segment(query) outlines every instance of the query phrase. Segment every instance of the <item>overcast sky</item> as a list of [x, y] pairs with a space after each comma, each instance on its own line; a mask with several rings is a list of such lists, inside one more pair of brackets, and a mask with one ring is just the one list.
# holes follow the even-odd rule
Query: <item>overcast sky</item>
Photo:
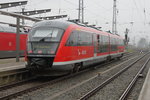
[[[136, 37], [145, 37], [150, 38], [150, 0], [117, 0], [117, 7], [118, 11], [117, 20], [117, 26], [118, 34], [123, 35], [126, 28], [128, 28], [130, 31], [129, 35], [131, 39], [131, 43], [133, 40], [135, 36], [136, 41], [138, 39], [140, 39]], [[112, 16], [113, 0], [84, 0], [85, 14], [84, 12], [85, 21], [90, 23], [91, 24], [96, 24], [97, 26], [101, 26], [103, 31], [112, 30]], [[45, 9], [52, 9], [52, 11], [51, 12], [46, 14], [41, 14], [37, 16], [56, 15], [67, 14], [70, 19], [77, 19], [78, 17], [78, 4], [79, 0], [28, 0], [28, 4], [25, 7], [26, 10]], [[0, 21], [10, 22], [14, 23], [15, 22], [14, 19], [8, 18], [9, 17], [0, 16]], [[22, 6], [20, 7], [15, 7], [7, 9], [4, 10], [6, 11], [12, 11], [10, 12], [17, 11], [21, 11]], [[19, 1], [19, 0], [0, 0], [0, 3], [4, 2], [15, 1]], [[145, 10], [145, 15], [144, 12], [144, 8]], [[20, 1], [24, 1], [25, 0], [21, 0]], [[133, 22], [133, 24], [130, 23]]]

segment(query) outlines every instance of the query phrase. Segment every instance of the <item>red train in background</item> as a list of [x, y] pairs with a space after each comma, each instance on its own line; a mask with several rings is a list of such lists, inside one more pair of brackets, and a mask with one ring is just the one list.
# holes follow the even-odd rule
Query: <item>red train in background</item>
[[[0, 58], [5, 58], [16, 57], [16, 28], [12, 27], [2, 26], [0, 26]], [[20, 56], [24, 56], [26, 48], [26, 45], [27, 33], [24, 33], [23, 31], [21, 32], [20, 33]]]
[[56, 21], [42, 21], [35, 24], [32, 28], [29, 34], [27, 46], [26, 67], [33, 72], [34, 71], [38, 74], [42, 75], [53, 74], [55, 75], [66, 72], [76, 72], [90, 65], [98, 63], [102, 61], [109, 60], [115, 58], [121, 58], [123, 55], [125, 47], [124, 46], [124, 42], [122, 37], [118, 35], [116, 35], [109, 33], [100, 31], [100, 30], [89, 27], [88, 26], [80, 25], [79, 24], [66, 21], [60, 21], [54, 20]]

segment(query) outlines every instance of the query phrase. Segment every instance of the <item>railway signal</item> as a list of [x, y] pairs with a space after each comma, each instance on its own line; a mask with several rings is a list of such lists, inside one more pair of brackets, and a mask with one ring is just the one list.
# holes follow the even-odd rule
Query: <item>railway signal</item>
[[128, 48], [129, 37], [128, 36], [129, 30], [130, 29], [126, 28], [125, 35], [125, 45], [127, 50]]

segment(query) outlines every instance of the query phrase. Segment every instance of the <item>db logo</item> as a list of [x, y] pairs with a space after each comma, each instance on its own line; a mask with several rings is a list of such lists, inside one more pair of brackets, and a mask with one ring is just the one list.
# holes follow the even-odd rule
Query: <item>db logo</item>
[[81, 53], [79, 49], [78, 50], [78, 55], [86, 55], [87, 53], [87, 51], [86, 50], [82, 50]]
[[8, 45], [11, 46], [12, 46], [12, 42], [9, 42]]

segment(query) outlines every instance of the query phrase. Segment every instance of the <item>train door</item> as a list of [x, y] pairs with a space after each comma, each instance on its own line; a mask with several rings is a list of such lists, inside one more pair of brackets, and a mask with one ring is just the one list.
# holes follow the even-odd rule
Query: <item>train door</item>
[[100, 36], [96, 34], [93, 34], [93, 38], [94, 46], [94, 57], [96, 57], [98, 52], [99, 44], [99, 38]]
[[110, 57], [111, 47], [111, 38], [109, 34], [108, 36], [109, 40], [107, 41], [109, 41], [108, 45], [108, 49], [109, 55]]

